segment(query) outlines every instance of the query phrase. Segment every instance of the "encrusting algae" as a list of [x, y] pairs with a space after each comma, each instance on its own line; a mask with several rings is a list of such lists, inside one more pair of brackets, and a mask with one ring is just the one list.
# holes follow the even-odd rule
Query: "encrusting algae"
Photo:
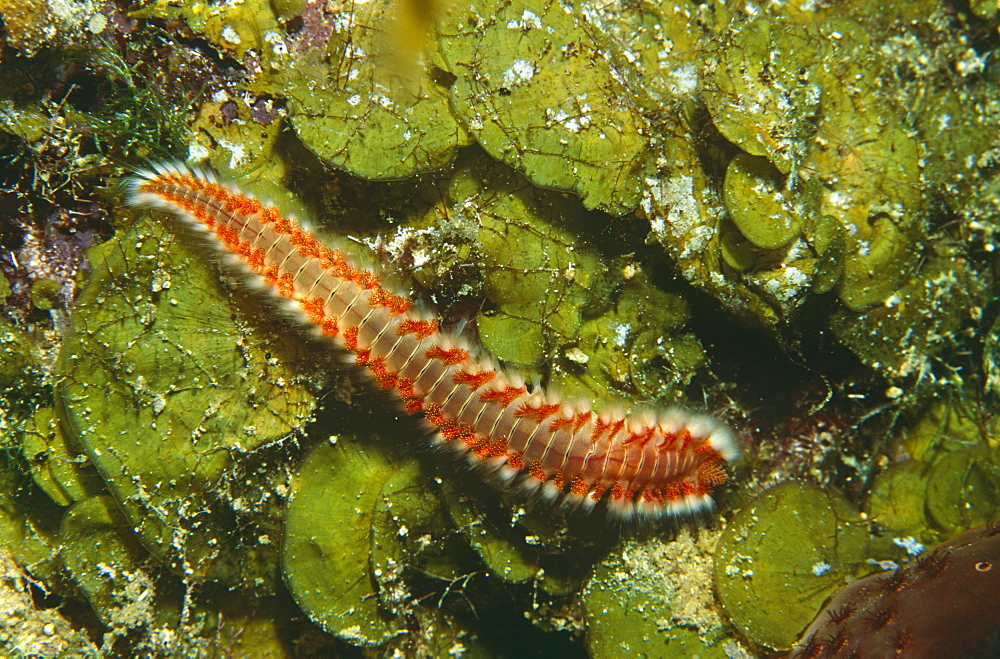
[[[772, 651], [813, 652], [867, 642], [857, 616], [874, 615], [915, 651], [931, 642], [905, 625], [988, 582], [951, 578], [926, 549], [945, 542], [961, 565], [984, 565], [998, 506], [996, 249], [1000, 212], [1000, 112], [996, 63], [1000, 17], [993, 2], [701, 2], [575, 3], [535, 0], [412, 2], [152, 2], [139, 6], [11, 0], [0, 9], [5, 28], [0, 56], [0, 300], [0, 522], [5, 604], [67, 653], [324, 656], [353, 650], [410, 656], [543, 654], [615, 656], [625, 650], [656, 656], [763, 656]], [[315, 220], [319, 237], [342, 234], [365, 264], [386, 264], [393, 290], [435, 305], [439, 325], [526, 376], [525, 386], [622, 405], [684, 406], [717, 416], [735, 428], [743, 452], [711, 515], [654, 525], [616, 524], [484, 485], [480, 474], [427, 451], [424, 432], [261, 298], [161, 216], [124, 208], [124, 179], [149, 162], [192, 162]], [[0, 646], [11, 655], [40, 647], [39, 636], [0, 626]], [[844, 606], [829, 597], [855, 579], [839, 597], [858, 601], [835, 627], [806, 628]], [[980, 640], [996, 637], [995, 621], [981, 615], [964, 628]], [[893, 581], [893, 593], [874, 599], [867, 584]], [[29, 581], [47, 597], [25, 600]]]

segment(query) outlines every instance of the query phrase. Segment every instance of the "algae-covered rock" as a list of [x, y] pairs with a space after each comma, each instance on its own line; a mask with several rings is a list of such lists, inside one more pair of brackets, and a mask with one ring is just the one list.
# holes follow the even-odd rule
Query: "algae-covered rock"
[[551, 382], [567, 396], [592, 397], [596, 394], [601, 400], [630, 399], [668, 401], [678, 399], [693, 376], [705, 363], [704, 351], [696, 337], [685, 329], [689, 316], [688, 306], [680, 296], [662, 291], [651, 285], [644, 276], [637, 275], [627, 280], [617, 294], [614, 306], [600, 315], [583, 321], [572, 346], [564, 349], [554, 367]]
[[58, 541], [53, 535], [58, 523], [58, 513], [35, 504], [35, 510], [25, 510], [24, 501], [19, 498], [19, 490], [24, 479], [17, 465], [5, 454], [0, 459], [0, 544], [18, 565], [39, 579], [55, 580], [59, 570], [58, 558]]
[[930, 472], [929, 466], [917, 460], [910, 460], [893, 465], [874, 479], [865, 503], [865, 510], [869, 517], [888, 533], [919, 538], [924, 541], [931, 539], [930, 524], [926, 509], [926, 494]]
[[731, 218], [743, 235], [758, 248], [772, 249], [782, 247], [790, 243], [800, 233], [801, 217], [796, 210], [789, 207], [786, 193], [777, 185], [778, 173], [764, 158], [750, 156], [746, 154], [738, 154], [730, 163], [727, 169], [724, 185], [724, 199]]
[[453, 114], [449, 104], [448, 77], [430, 64], [436, 60], [434, 49], [423, 53], [424, 64], [410, 82], [394, 78], [387, 35], [390, 28], [393, 4], [387, 0], [377, 0], [372, 2], [328, 5], [326, 10], [333, 15], [324, 18], [333, 29], [325, 52], [315, 48], [292, 53], [265, 89], [288, 99], [291, 122], [303, 143], [324, 161], [365, 179], [398, 179], [443, 167], [451, 161], [457, 148], [470, 142], [466, 129]]
[[1000, 451], [993, 422], [984, 424], [978, 408], [958, 390], [935, 398], [893, 434], [893, 444], [886, 450], [906, 458], [877, 475], [865, 502], [865, 510], [886, 536], [893, 538], [913, 538], [926, 545], [931, 545], [962, 531], [1000, 519]]
[[866, 525], [852, 505], [841, 496], [804, 483], [785, 482], [765, 492], [744, 507], [729, 523], [716, 548], [714, 569], [716, 589], [727, 615], [752, 640], [776, 649], [788, 648], [815, 615], [827, 597], [855, 576], [858, 564], [865, 559], [868, 540]]
[[59, 657], [65, 659], [80, 659], [101, 656], [99, 649], [90, 639], [85, 631], [77, 629], [55, 608], [41, 606], [34, 601], [38, 586], [37, 578], [28, 574], [7, 549], [0, 550], [0, 641], [0, 651], [9, 656], [24, 657]]
[[180, 3], [159, 0], [145, 5], [132, 14], [137, 17], [166, 19], [183, 22], [191, 31], [203, 36], [216, 48], [242, 58], [252, 51], [267, 62], [275, 56], [273, 45], [280, 32], [277, 17], [269, 0], [246, 0], [242, 2], [229, 4], [218, 4], [202, 0]]
[[43, 372], [38, 348], [34, 341], [21, 329], [7, 319], [0, 317], [0, 395], [14, 399], [26, 398], [36, 388]]
[[539, 576], [538, 549], [527, 544], [523, 529], [505, 528], [495, 523], [493, 517], [483, 510], [476, 500], [460, 492], [449, 483], [444, 482], [443, 490], [448, 512], [455, 526], [493, 574], [508, 582], [517, 583], [524, 582]]
[[587, 623], [586, 642], [590, 656], [597, 658], [622, 656], [623, 652], [633, 656], [664, 657], [727, 657], [721, 643], [724, 638], [722, 621], [716, 610], [712, 589], [712, 548], [718, 534], [701, 530], [696, 538], [684, 530], [671, 543], [657, 538], [649, 540], [628, 540], [616, 546], [608, 556], [596, 566], [582, 594]]
[[[245, 98], [235, 95], [231, 98], [206, 102], [200, 105], [198, 113], [191, 128], [192, 142], [189, 146], [190, 157], [200, 160], [204, 153], [204, 163], [219, 172], [248, 172], [254, 181], [284, 181], [285, 161], [275, 157], [274, 147], [283, 129], [283, 123], [278, 117], [262, 123], [255, 119], [255, 109], [248, 104]], [[258, 105], [274, 102], [269, 100], [258, 101]], [[285, 201], [279, 197], [276, 201]]]
[[267, 591], [278, 577], [276, 545], [259, 540], [280, 535], [280, 497], [284, 475], [256, 464], [262, 451], [297, 431], [309, 418], [315, 403], [310, 377], [316, 382], [323, 378], [307, 371], [302, 343], [289, 339], [286, 329], [255, 293], [238, 287], [224, 291], [213, 263], [157, 222], [141, 220], [109, 243], [88, 253], [94, 271], [76, 301], [70, 334], [64, 344], [57, 369], [60, 421], [70, 438], [80, 444], [149, 550], [188, 578], [209, 578]]
[[997, 460], [998, 453], [981, 444], [976, 447], [960, 449], [941, 456], [932, 466], [928, 477], [926, 505], [931, 520], [948, 534], [981, 525], [1000, 518], [1000, 467]]
[[561, 195], [535, 189], [521, 177], [507, 168], [480, 160], [465, 160], [449, 182], [448, 196], [458, 211], [477, 224], [477, 263], [482, 273], [484, 294], [496, 308], [478, 315], [483, 322], [480, 334], [484, 344], [493, 354], [518, 366], [533, 367], [539, 366], [553, 347], [571, 340], [579, 330], [584, 314], [602, 311], [609, 303], [608, 297], [615, 278], [599, 253], [581, 235], [588, 227], [587, 217], [580, 207], [565, 202]]
[[650, 127], [636, 99], [614, 74], [606, 58], [576, 16], [559, 3], [548, 0], [485, 0], [447, 13], [438, 26], [439, 41], [448, 71], [456, 78], [450, 89], [453, 112], [462, 118], [475, 139], [493, 157], [516, 168], [539, 187], [571, 191], [580, 197], [587, 208], [601, 208], [613, 214], [625, 213], [638, 205], [643, 179], [652, 169], [656, 153], [650, 146]]
[[805, 152], [807, 140], [814, 130], [813, 116], [818, 110], [821, 96], [815, 80], [818, 73], [802, 66], [814, 55], [806, 34], [800, 29], [773, 25], [770, 20], [750, 20], [738, 29], [727, 34], [727, 39], [720, 51], [720, 60], [706, 86], [705, 95], [714, 124], [724, 136], [750, 155], [766, 157], [780, 171], [787, 174], [798, 164]]
[[986, 282], [973, 271], [966, 260], [954, 254], [932, 255], [914, 275], [900, 287], [884, 304], [859, 314], [846, 310], [838, 311], [831, 320], [831, 326], [838, 339], [846, 345], [866, 364], [891, 378], [924, 378], [931, 371], [933, 356], [943, 348], [953, 345], [958, 333], [970, 320], [968, 310], [985, 304]]

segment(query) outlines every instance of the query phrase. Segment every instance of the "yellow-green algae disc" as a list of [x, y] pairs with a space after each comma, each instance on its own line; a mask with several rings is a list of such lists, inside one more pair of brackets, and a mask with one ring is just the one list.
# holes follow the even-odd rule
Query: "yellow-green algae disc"
[[70, 445], [56, 420], [54, 410], [47, 407], [37, 409], [31, 421], [26, 423], [21, 442], [22, 452], [29, 465], [35, 483], [57, 504], [67, 506], [92, 494], [104, 493], [103, 483], [85, 456], [81, 456], [77, 447]]
[[655, 154], [649, 143], [650, 128], [633, 96], [615, 76], [603, 54], [577, 18], [563, 4], [550, 0], [483, 0], [449, 12], [438, 26], [439, 42], [450, 72], [457, 78], [450, 88], [453, 112], [464, 119], [471, 133], [490, 155], [518, 169], [537, 186], [575, 192], [588, 208], [600, 208], [614, 214], [629, 212], [638, 204], [645, 176], [653, 171]]
[[147, 556], [114, 500], [108, 496], [94, 496], [81, 501], [69, 508], [63, 518], [59, 535], [63, 559], [75, 583], [82, 591], [103, 623], [110, 627], [138, 627], [153, 623], [156, 617], [169, 613], [158, 598], [151, 574], [143, 569], [143, 560]]
[[857, 565], [864, 560], [868, 541], [866, 525], [852, 505], [842, 496], [805, 483], [785, 482], [765, 492], [747, 505], [731, 520], [718, 542], [714, 561], [715, 581], [720, 600], [728, 616], [752, 640], [776, 649], [788, 648], [817, 613], [826, 598], [854, 577]]
[[256, 463], [254, 452], [289, 436], [309, 419], [315, 403], [301, 342], [289, 339], [287, 327], [252, 293], [238, 287], [224, 291], [212, 257], [155, 222], [143, 219], [108, 243], [87, 253], [94, 271], [75, 303], [71, 325], [56, 371], [58, 407], [64, 429], [72, 441], [78, 441], [149, 550], [187, 578], [207, 578], [269, 591], [278, 576], [276, 545], [260, 538], [278, 538], [281, 512], [278, 502], [284, 477]]
[[285, 581], [294, 598], [310, 618], [326, 630], [355, 645], [366, 646], [380, 645], [405, 631], [395, 626], [393, 616], [379, 604], [379, 586], [371, 564], [373, 525], [386, 482], [404, 465], [389, 459], [376, 449], [341, 440], [335, 445], [325, 443], [316, 447], [305, 460], [294, 477], [287, 506], [282, 558]]
[[[384, 51], [390, 44], [386, 34], [391, 19], [390, 0], [374, 0], [366, 3], [332, 3], [325, 10], [332, 13], [333, 31], [326, 52], [310, 50], [292, 60], [278, 75], [273, 92], [288, 98], [291, 121], [301, 141], [321, 159], [356, 176], [367, 179], [399, 179], [446, 166], [451, 162], [457, 148], [470, 142], [466, 129], [452, 113], [447, 88], [423, 66], [411, 80], [401, 80], [395, 77], [391, 65], [392, 58]], [[434, 58], [433, 51], [422, 54], [428, 62]]]
[[766, 159], [742, 153], [736, 155], [728, 165], [724, 183], [724, 199], [731, 218], [744, 236], [757, 247], [771, 249], [788, 245], [799, 233], [800, 219], [790, 206], [789, 194], [779, 187], [780, 174]]

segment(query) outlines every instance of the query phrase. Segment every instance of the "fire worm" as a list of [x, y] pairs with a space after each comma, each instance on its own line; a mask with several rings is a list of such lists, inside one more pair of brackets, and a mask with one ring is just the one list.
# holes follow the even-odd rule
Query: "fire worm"
[[362, 267], [347, 252], [326, 246], [302, 224], [235, 185], [219, 181], [214, 174], [182, 164], [160, 164], [138, 173], [131, 183], [133, 204], [158, 206], [172, 212], [210, 241], [246, 274], [277, 297], [316, 332], [338, 346], [382, 388], [398, 396], [407, 412], [421, 415], [435, 433], [436, 441], [459, 449], [474, 464], [545, 496], [589, 508], [604, 500], [609, 510], [622, 516], [656, 516], [696, 512], [711, 507], [710, 488], [725, 481], [724, 463], [735, 459], [739, 452], [730, 430], [712, 418], [675, 408], [660, 411], [597, 409], [589, 401], [565, 401], [556, 395], [529, 387], [521, 376], [502, 370], [490, 357], [475, 356], [469, 342], [439, 329], [436, 319], [415, 309], [410, 298], [386, 283], [376, 271]]

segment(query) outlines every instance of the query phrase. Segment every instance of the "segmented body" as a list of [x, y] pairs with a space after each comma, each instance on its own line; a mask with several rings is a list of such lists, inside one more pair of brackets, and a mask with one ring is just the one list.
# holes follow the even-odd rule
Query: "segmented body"
[[606, 498], [609, 509], [627, 515], [637, 512], [654, 515], [694, 511], [710, 506], [709, 488], [726, 480], [722, 465], [738, 455], [731, 433], [714, 419], [674, 408], [660, 413], [642, 411], [632, 414], [592, 409], [590, 403], [564, 401], [543, 391], [531, 391], [522, 378], [500, 370], [490, 359], [472, 356], [468, 343], [439, 329], [436, 319], [418, 313], [407, 296], [385, 285], [377, 272], [357, 266], [348, 254], [327, 247], [298, 222], [236, 187], [218, 182], [213, 175], [182, 165], [159, 165], [133, 179], [133, 203], [164, 207], [205, 233], [248, 274], [261, 278], [266, 288], [285, 300], [310, 326], [349, 353], [358, 367], [366, 369], [379, 387], [396, 393], [408, 413], [421, 414], [441, 441], [466, 451], [473, 462], [496, 470], [505, 480], [519, 478], [526, 487], [539, 487], [544, 495], [571, 500], [589, 507]]

